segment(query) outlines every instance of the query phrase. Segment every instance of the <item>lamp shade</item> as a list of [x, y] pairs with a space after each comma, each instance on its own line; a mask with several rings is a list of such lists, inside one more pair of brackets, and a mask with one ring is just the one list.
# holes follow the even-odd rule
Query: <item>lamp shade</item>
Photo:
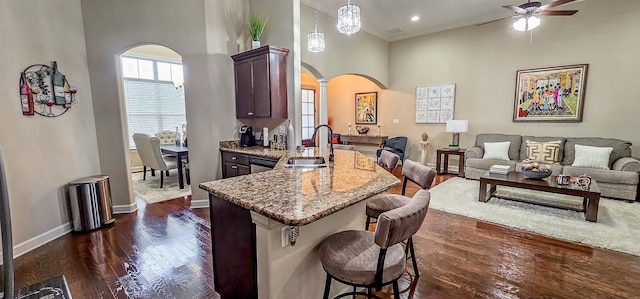
[[448, 120], [450, 121], [446, 121], [446, 132], [455, 132], [453, 133], [467, 132], [468, 130], [468, 120]]

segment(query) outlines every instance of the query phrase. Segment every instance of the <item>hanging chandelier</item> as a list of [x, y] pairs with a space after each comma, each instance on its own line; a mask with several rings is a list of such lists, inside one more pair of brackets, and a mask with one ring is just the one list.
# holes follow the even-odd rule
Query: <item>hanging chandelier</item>
[[308, 50], [311, 52], [316, 53], [324, 51], [325, 47], [324, 37], [324, 33], [318, 31], [317, 12], [317, 0], [314, 0], [314, 21], [315, 27], [314, 31], [308, 34]]
[[360, 8], [356, 5], [350, 3], [350, 0], [347, 0], [347, 4], [339, 8], [338, 13], [338, 21], [337, 28], [340, 33], [347, 34], [351, 34], [355, 33], [359, 31], [361, 26], [360, 17]]

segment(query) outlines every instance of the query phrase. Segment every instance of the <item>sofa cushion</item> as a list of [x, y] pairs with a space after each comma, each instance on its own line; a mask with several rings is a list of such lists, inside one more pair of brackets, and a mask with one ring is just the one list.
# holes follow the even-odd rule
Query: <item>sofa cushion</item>
[[489, 170], [489, 168], [493, 165], [506, 165], [510, 166], [515, 167], [517, 161], [509, 160], [486, 159], [480, 159], [470, 158], [465, 161], [465, 167], [469, 167], [479, 169]]
[[509, 152], [510, 142], [509, 141], [505, 142], [484, 142], [484, 152], [483, 159], [509, 160]]
[[576, 144], [575, 147], [575, 156], [574, 161], [571, 166], [590, 168], [602, 169], [609, 170], [609, 158], [613, 149], [612, 147], [597, 147], [587, 146]]
[[510, 142], [509, 153], [509, 160], [519, 160], [520, 153], [519, 155], [522, 140], [522, 136], [518, 135], [496, 134], [477, 134], [476, 139], [475, 146], [481, 147], [484, 151], [484, 142], [503, 142], [508, 141]]
[[522, 144], [526, 144], [527, 161], [531, 161], [547, 163], [556, 163], [559, 161], [560, 143], [563, 141], [559, 140], [546, 142], [539, 142], [527, 140]]
[[608, 170], [570, 166], [564, 166], [563, 169], [564, 174], [571, 175], [569, 176], [576, 177], [585, 174], [598, 182], [602, 182], [620, 184], [633, 185], [637, 185], [639, 181], [639, 177], [637, 173], [633, 172]]
[[600, 147], [612, 147], [613, 149], [609, 159], [609, 167], [611, 167], [614, 162], [620, 158], [625, 157], [631, 157], [631, 142], [610, 138], [588, 137], [584, 137], [576, 138], [568, 137], [565, 143], [564, 158], [562, 164], [565, 165], [570, 165], [574, 162], [575, 156], [575, 144]]
[[562, 162], [564, 158], [564, 152], [566, 137], [555, 137], [543, 136], [545, 137], [529, 136], [526, 135], [522, 137], [522, 142], [520, 150], [520, 156], [518, 160], [522, 161], [528, 158], [527, 151], [527, 147], [526, 140], [537, 142], [545, 142], [556, 141], [561, 140], [558, 153], [558, 157], [557, 161]]

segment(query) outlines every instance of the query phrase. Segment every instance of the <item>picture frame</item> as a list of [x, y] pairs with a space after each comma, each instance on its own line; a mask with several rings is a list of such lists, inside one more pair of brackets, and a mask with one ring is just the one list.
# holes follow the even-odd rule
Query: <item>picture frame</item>
[[363, 93], [355, 93], [355, 124], [377, 124], [377, 92], [367, 92]]
[[541, 68], [516, 71], [516, 82], [513, 117], [513, 122], [582, 122], [588, 68], [588, 64], [577, 64], [573, 65]]

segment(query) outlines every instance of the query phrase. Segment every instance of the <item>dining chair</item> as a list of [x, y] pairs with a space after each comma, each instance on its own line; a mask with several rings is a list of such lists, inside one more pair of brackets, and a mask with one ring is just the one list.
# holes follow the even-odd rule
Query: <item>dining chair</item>
[[164, 174], [166, 170], [167, 176], [170, 169], [177, 169], [177, 161], [174, 159], [169, 159], [163, 156], [160, 147], [160, 140], [156, 137], [151, 137], [145, 134], [136, 133], [132, 136], [143, 165], [143, 180], [146, 180], [146, 171], [148, 166], [152, 170], [159, 170], [160, 174], [160, 188], [163, 188]]
[[[354, 287], [354, 291], [338, 295], [334, 298], [340, 298], [346, 296], [364, 295], [368, 298], [381, 298], [372, 294], [372, 287], [379, 291], [383, 285], [393, 284], [393, 292], [394, 298], [400, 298], [398, 281], [406, 269], [406, 250], [410, 244], [413, 256], [412, 238], [422, 225], [428, 210], [430, 199], [430, 191], [420, 189], [406, 205], [380, 214], [375, 232], [352, 230], [345, 231], [334, 234], [323, 240], [319, 246], [319, 253], [321, 264], [327, 274], [323, 298], [329, 298], [332, 279]], [[355, 287], [362, 287], [367, 288], [367, 292], [357, 292]], [[403, 241], [407, 241], [407, 245], [403, 246]]]
[[[372, 219], [379, 219], [379, 215], [385, 212], [404, 206], [412, 200], [405, 196], [407, 183], [411, 181], [419, 185], [422, 190], [426, 190], [430, 188], [436, 175], [436, 170], [411, 160], [406, 160], [402, 167], [402, 173], [404, 177], [402, 191], [401, 195], [395, 194], [380, 194], [372, 196], [366, 203], [366, 218], [365, 230], [368, 230]], [[407, 245], [411, 252], [411, 257], [413, 261], [414, 271], [415, 276], [419, 277], [418, 267], [413, 254], [413, 243], [410, 239]]]
[[407, 141], [407, 137], [401, 136], [390, 138], [383, 143], [383, 148], [376, 151], [376, 156], [380, 158], [382, 151], [389, 151], [396, 154], [400, 157], [400, 161], [404, 163], [405, 153]]
[[167, 130], [163, 130], [156, 133], [155, 134], [156, 137], [160, 139], [160, 144], [175, 144], [177, 136], [175, 131]]

